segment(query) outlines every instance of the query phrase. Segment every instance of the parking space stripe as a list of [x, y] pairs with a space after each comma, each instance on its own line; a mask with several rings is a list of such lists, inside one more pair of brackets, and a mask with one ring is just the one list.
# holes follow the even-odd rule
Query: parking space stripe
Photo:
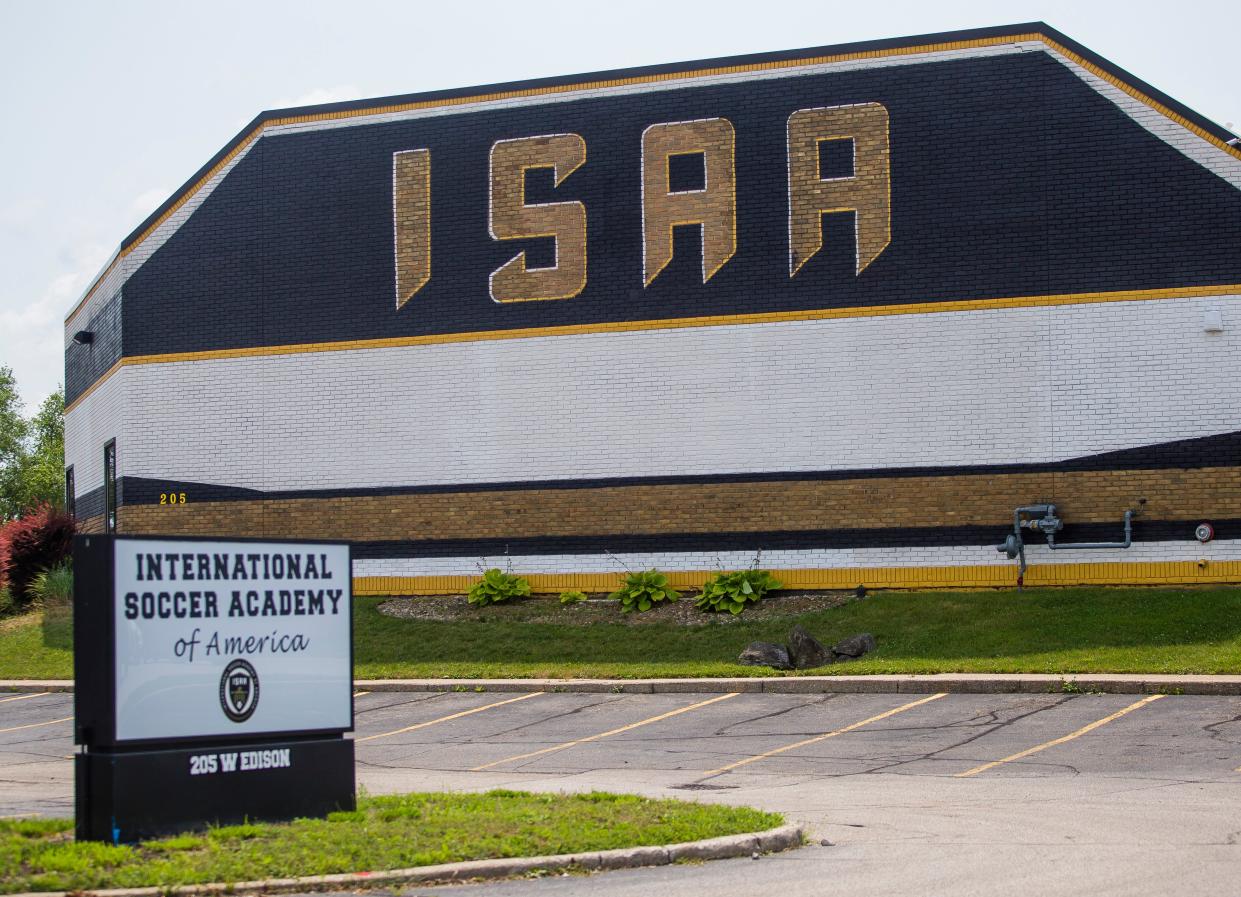
[[49, 692], [43, 692], [41, 693], [32, 693], [19, 695], [0, 699], [0, 703], [5, 703], [13, 701], [17, 701], [46, 695], [51, 693]]
[[497, 707], [536, 697], [545, 693], [541, 691], [522, 695], [442, 717], [388, 732], [367, 736], [360, 738], [355, 738], [355, 742], [363, 742], [413, 731], [478, 713]]
[[1165, 696], [1160, 693], [1146, 697], [1108, 716], [1082, 727], [1077, 730], [1059, 738], [1035, 746], [1001, 759], [983, 764], [961, 773], [957, 773], [954, 777], [970, 777], [1006, 763], [1022, 759], [1033, 754], [1075, 739]]
[[938, 699], [946, 697], [947, 693], [937, 693], [838, 729], [788, 745], [745, 758], [714, 770], [704, 773], [703, 779], [720, 775], [746, 765], [802, 747], [817, 743], [846, 733]]
[[592, 742], [657, 722], [725, 700], [737, 697], [739, 693], [728, 693], [614, 729], [527, 753], [516, 755], [472, 768], [470, 771], [483, 771], [507, 763], [531, 758], [563, 750], [578, 745]]
[[27, 729], [51, 725], [64, 722], [72, 721], [73, 716], [42, 722], [22, 725], [0, 729], [0, 733], [7, 733]]
[[357, 691], [352, 694], [353, 698], [357, 698], [366, 695], [370, 693], [369, 691], [363, 691]]

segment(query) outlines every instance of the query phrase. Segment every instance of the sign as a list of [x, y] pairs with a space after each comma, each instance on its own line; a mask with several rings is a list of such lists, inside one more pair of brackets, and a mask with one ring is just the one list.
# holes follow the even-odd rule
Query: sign
[[78, 838], [120, 841], [245, 819], [285, 819], [353, 808], [353, 744], [341, 736], [353, 728], [351, 555], [348, 544], [91, 535], [75, 539], [75, 739], [87, 749], [77, 757]]
[[277, 820], [321, 816], [337, 809], [353, 809], [354, 771], [353, 742], [340, 738], [322, 738], [246, 746], [174, 748], [130, 751], [89, 750], [77, 756], [77, 839], [129, 842], [157, 835], [202, 828], [205, 822], [226, 824], [248, 820]]
[[332, 545], [131, 539], [119, 538], [114, 542], [116, 741], [285, 733], [297, 731], [343, 731], [352, 728], [349, 546]]

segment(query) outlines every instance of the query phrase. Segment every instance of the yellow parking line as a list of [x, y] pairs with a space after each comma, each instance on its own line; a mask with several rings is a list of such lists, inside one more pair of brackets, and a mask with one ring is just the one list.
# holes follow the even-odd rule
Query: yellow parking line
[[22, 725], [0, 729], [0, 733], [6, 733], [21, 730], [51, 725], [58, 723], [72, 721], [73, 717], [62, 718], [49, 721]]
[[1165, 696], [1160, 693], [1146, 697], [1106, 717], [1091, 723], [1067, 735], [1038, 745], [1001, 759], [978, 766], [964, 772], [956, 774], [956, 777], [969, 777], [1006, 763], [1024, 758], [1033, 754], [1080, 737], [1141, 707]]
[[864, 726], [884, 719], [913, 708], [944, 697], [948, 693], [937, 693], [838, 729], [807, 739], [746, 758], [705, 773], [704, 778], [716, 776], [746, 765], [802, 747], [817, 743], [857, 729]]
[[529, 699], [545, 693], [535, 692], [496, 702], [482, 706], [388, 732], [377, 734], [355, 739], [356, 742], [362, 742], [418, 730], [427, 727], [467, 716], [500, 706]]
[[526, 759], [566, 749], [578, 745], [595, 741], [625, 732], [672, 717], [721, 701], [736, 697], [739, 693], [728, 693], [614, 729], [594, 735], [556, 745], [531, 752], [513, 756], [472, 768], [471, 771], [482, 771], [502, 764]]
[[33, 693], [17, 695], [17, 696], [0, 699], [0, 703], [4, 703], [32, 698], [35, 697], [44, 696], [51, 693], [49, 692], [44, 692], [40, 693]]
[[368, 694], [371, 692], [363, 690], [364, 691], [357, 691], [353, 693], [352, 697], [355, 698], [363, 696]]

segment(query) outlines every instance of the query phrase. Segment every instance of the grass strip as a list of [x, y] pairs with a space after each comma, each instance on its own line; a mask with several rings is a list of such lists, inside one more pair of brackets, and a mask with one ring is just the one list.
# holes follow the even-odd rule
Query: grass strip
[[705, 626], [598, 624], [581, 626], [489, 621], [425, 622], [390, 618], [377, 612], [378, 599], [360, 598], [356, 604], [356, 673], [359, 678], [589, 677], [619, 678], [797, 675], [738, 665], [735, 658], [749, 641], [786, 642], [790, 628], [798, 622], [826, 645], [856, 633], [872, 632], [879, 649], [861, 660], [813, 670], [808, 674], [1003, 673], [1241, 673], [1241, 588], [1082, 588], [967, 592], [883, 592], [827, 610], [772, 620], [717, 622]]
[[[799, 623], [826, 644], [865, 630], [876, 635], [878, 650], [862, 660], [810, 671], [815, 674], [920, 673], [1241, 673], [1241, 588], [1082, 587], [1078, 588], [959, 592], [882, 592], [831, 609], [779, 619], [749, 621], [744, 617], [697, 626], [655, 623], [636, 626], [618, 622], [582, 626], [497, 619], [496, 614], [446, 623], [392, 618], [378, 613], [379, 598], [358, 598], [355, 602], [355, 673], [358, 678], [625, 678], [783, 675], [770, 670], [736, 665], [737, 654], [750, 641], [784, 642], [793, 623]], [[43, 626], [37, 613], [0, 622], [0, 678], [69, 678], [73, 659], [61, 624]]]
[[424, 793], [360, 798], [357, 811], [333, 813], [325, 820], [300, 819], [288, 824], [242, 824], [131, 845], [72, 841], [72, 821], [60, 819], [0, 820], [0, 893], [175, 885], [384, 870], [478, 859], [549, 855], [671, 843], [770, 829], [783, 823], [782, 816], [750, 809], [604, 793], [549, 795], [500, 790], [479, 794]]

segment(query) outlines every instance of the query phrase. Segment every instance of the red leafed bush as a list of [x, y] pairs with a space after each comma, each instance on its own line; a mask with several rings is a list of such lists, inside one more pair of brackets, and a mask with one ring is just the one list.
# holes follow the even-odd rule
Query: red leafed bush
[[47, 503], [30, 510], [23, 516], [11, 521], [0, 530], [0, 583], [6, 580], [13, 600], [18, 606], [30, 600], [29, 586], [37, 574], [52, 567], [69, 555], [75, 530], [74, 518], [57, 510]]

